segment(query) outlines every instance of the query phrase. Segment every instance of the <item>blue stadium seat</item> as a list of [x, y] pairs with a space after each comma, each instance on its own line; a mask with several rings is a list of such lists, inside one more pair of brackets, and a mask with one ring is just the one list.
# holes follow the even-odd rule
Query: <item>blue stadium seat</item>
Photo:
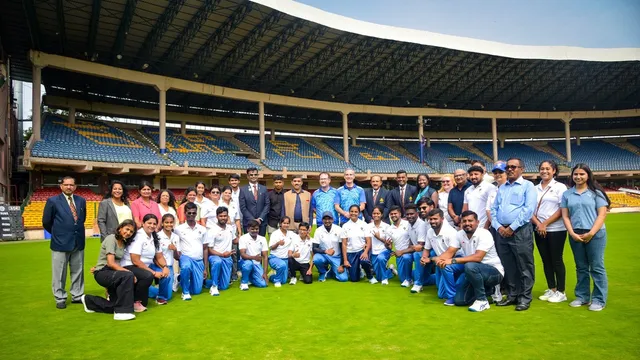
[[[349, 145], [350, 162], [362, 171], [371, 170], [372, 173], [394, 173], [398, 170], [403, 169], [410, 173], [435, 173], [432, 169], [419, 163], [388, 147], [384, 146], [372, 141], [360, 140], [356, 146]], [[324, 142], [340, 154], [343, 154], [343, 142], [339, 139], [325, 139]]]
[[[580, 146], [574, 143], [571, 144], [572, 161], [567, 164], [570, 168], [579, 163], [585, 163], [594, 171], [608, 171], [617, 170], [621, 171], [640, 170], [640, 156], [604, 141], [598, 140], [591, 140], [587, 141], [582, 141]], [[566, 151], [565, 142], [550, 142], [549, 144], [552, 148], [566, 156]]]
[[170, 165], [170, 162], [156, 154], [151, 149], [121, 130], [101, 122], [79, 120], [73, 125], [59, 117], [49, 114], [43, 119], [42, 134], [42, 140], [35, 143], [32, 149], [32, 156], [37, 157], [106, 162], [158, 165]]
[[[424, 149], [424, 156], [425, 162], [439, 173], [452, 173], [457, 169], [462, 169], [466, 170], [469, 166], [468, 162], [460, 161], [456, 161], [451, 159], [463, 159], [467, 161], [478, 158], [479, 156], [457, 146], [447, 143], [436, 143], [432, 142], [430, 148], [425, 146]], [[420, 149], [420, 144], [417, 142], [405, 142], [401, 142], [401, 146], [411, 153], [419, 157]]]
[[[540, 163], [546, 160], [553, 160], [559, 164], [563, 164], [566, 162], [552, 154], [544, 152], [527, 145], [513, 142], [505, 142], [504, 148], [498, 148], [499, 159], [506, 160], [511, 157], [520, 158], [525, 163], [525, 172], [537, 172], [538, 166]], [[481, 143], [474, 145], [486, 154], [490, 156], [493, 152], [492, 143]]]

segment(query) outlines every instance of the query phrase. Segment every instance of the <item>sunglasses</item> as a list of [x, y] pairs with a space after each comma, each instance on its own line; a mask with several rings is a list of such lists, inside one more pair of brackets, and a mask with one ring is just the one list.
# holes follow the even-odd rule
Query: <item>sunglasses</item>
[[507, 168], [506, 169], [510, 170], [514, 170], [518, 168], [520, 168], [520, 166], [513, 165], [509, 165], [505, 167]]
[[218, 191], [211, 191], [211, 194], [220, 194], [220, 192]]

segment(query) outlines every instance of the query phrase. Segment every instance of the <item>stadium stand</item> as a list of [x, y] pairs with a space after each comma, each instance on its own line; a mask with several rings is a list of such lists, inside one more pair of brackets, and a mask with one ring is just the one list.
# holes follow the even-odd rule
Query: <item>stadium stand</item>
[[[537, 172], [537, 167], [542, 161], [549, 160], [553, 160], [559, 164], [563, 164], [564, 161], [549, 153], [544, 152], [524, 144], [509, 142], [505, 142], [504, 147], [498, 149], [499, 158], [505, 160], [511, 157], [520, 158], [525, 164], [525, 172]], [[475, 146], [486, 154], [490, 156], [493, 152], [491, 143], [479, 143]]]
[[[57, 195], [61, 193], [60, 188], [56, 187], [45, 187], [35, 191], [31, 197], [30, 202], [25, 208], [23, 214], [23, 222], [26, 230], [37, 229], [42, 229], [42, 217], [47, 198]], [[77, 188], [75, 194], [84, 197], [87, 203], [87, 217], [85, 221], [85, 228], [89, 228], [93, 226], [95, 219], [97, 215], [98, 205], [103, 196], [96, 194], [88, 188]]]
[[[451, 144], [445, 143], [431, 143], [431, 148], [424, 146], [424, 154], [425, 162], [438, 173], [451, 173], [459, 168], [466, 169], [469, 167], [468, 163], [461, 161], [456, 161], [451, 159], [465, 159], [466, 161], [479, 158], [477, 157], [479, 156], [468, 151]], [[400, 142], [401, 146], [411, 153], [419, 157], [420, 149], [420, 144], [417, 142]]]
[[[227, 169], [245, 169], [256, 165], [244, 157], [233, 154], [234, 151], [239, 151], [238, 147], [222, 137], [218, 137], [208, 132], [202, 132], [190, 131], [183, 135], [178, 130], [172, 129], [167, 129], [166, 144], [168, 157], [182, 167], [186, 161], [190, 167], [220, 168]], [[157, 128], [144, 128], [144, 133], [152, 139], [157, 145], [159, 142], [159, 134]]]
[[[361, 171], [371, 170], [372, 173], [395, 173], [398, 169], [403, 169], [410, 173], [433, 173], [433, 171], [427, 167], [414, 161], [400, 153], [373, 141], [369, 141], [361, 140], [356, 146], [350, 145], [349, 148], [350, 159], [352, 164]], [[324, 142], [330, 147], [340, 154], [343, 154], [343, 145], [342, 140], [336, 139], [325, 139]]]
[[607, 193], [611, 201], [611, 208], [626, 207], [640, 207], [640, 196], [630, 194], [621, 192], [616, 192], [612, 193]]
[[[275, 140], [266, 140], [266, 158], [262, 163], [272, 170], [283, 170], [284, 167], [291, 171], [319, 171], [342, 172], [346, 165], [344, 160], [338, 159], [315, 147], [309, 143], [302, 139], [290, 137], [279, 137]], [[242, 142], [258, 153], [259, 151], [260, 141], [258, 136], [252, 135], [236, 135], [235, 138]]]
[[[640, 170], [640, 156], [632, 153], [607, 142], [598, 140], [591, 140], [587, 141], [582, 141], [580, 147], [573, 143], [571, 148], [572, 156], [572, 161], [566, 165], [571, 167], [579, 163], [586, 163], [594, 171], [610, 171], [615, 170], [619, 171]], [[565, 142], [550, 142], [549, 145], [557, 151], [566, 156]]]
[[46, 115], [44, 121], [42, 130], [43, 138], [35, 143], [32, 150], [32, 156], [38, 157], [107, 162], [140, 164], [163, 165], [169, 165], [168, 161], [162, 158], [147, 147], [121, 130], [110, 126], [105, 123], [79, 120], [74, 125], [59, 117], [51, 115]]

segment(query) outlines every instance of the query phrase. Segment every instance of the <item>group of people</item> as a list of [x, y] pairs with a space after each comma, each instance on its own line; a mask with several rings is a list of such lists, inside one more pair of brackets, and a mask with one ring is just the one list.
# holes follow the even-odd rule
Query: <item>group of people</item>
[[[84, 294], [84, 222], [86, 207], [85, 200], [75, 194], [75, 179], [66, 176], [61, 183], [62, 194], [48, 199], [43, 216], [43, 225], [52, 235], [53, 292], [58, 308], [65, 309], [67, 297], [65, 290], [66, 268], [70, 267], [72, 303], [82, 303], [86, 312], [113, 313], [116, 320], [128, 320], [146, 309], [150, 297], [163, 306], [180, 287], [183, 301], [207, 288], [212, 296], [217, 296], [237, 280], [241, 290], [257, 287], [295, 285], [299, 279], [306, 284], [312, 283], [314, 265], [321, 283], [328, 279], [356, 282], [366, 277], [371, 284], [389, 285], [389, 280], [397, 275], [401, 286], [419, 294], [425, 286], [434, 285], [445, 305], [468, 306], [470, 311], [489, 310], [491, 300], [498, 306], [515, 306], [515, 310], [524, 311], [530, 307], [535, 277], [533, 247], [534, 239], [542, 259], [548, 288], [539, 298], [553, 303], [567, 301], [565, 290], [565, 267], [562, 256], [567, 233], [575, 260], [578, 279], [571, 307], [589, 305], [589, 310], [600, 311], [606, 305], [607, 279], [604, 264], [606, 233], [604, 222], [610, 201], [586, 164], [578, 164], [572, 170], [568, 188], [556, 180], [559, 167], [551, 160], [539, 164], [540, 183], [536, 185], [522, 177], [525, 165], [519, 158], [495, 162], [488, 176], [482, 162], [473, 162], [470, 168], [442, 176], [440, 190], [434, 189], [427, 174], [418, 175], [415, 186], [408, 184], [407, 172], [401, 170], [396, 173], [397, 188], [389, 190], [382, 187], [382, 176], [373, 175], [366, 190], [356, 184], [354, 169], [345, 169], [343, 186], [332, 188], [330, 174], [319, 173], [319, 188], [312, 194], [302, 188], [302, 177], [293, 176], [290, 189], [285, 191], [283, 177], [274, 176], [274, 188], [270, 191], [258, 182], [260, 172], [255, 168], [247, 169], [248, 186], [240, 186], [240, 175], [230, 175], [227, 186], [213, 186], [208, 191], [202, 181], [186, 190], [184, 199], [178, 208], [172, 191], [162, 190], [153, 201], [151, 184], [144, 182], [139, 187], [139, 199], [129, 202], [127, 190], [123, 183], [114, 180], [99, 207], [98, 222], [102, 242], [98, 261], [92, 272], [97, 283], [106, 289], [106, 298]], [[311, 238], [313, 219], [317, 227]]]

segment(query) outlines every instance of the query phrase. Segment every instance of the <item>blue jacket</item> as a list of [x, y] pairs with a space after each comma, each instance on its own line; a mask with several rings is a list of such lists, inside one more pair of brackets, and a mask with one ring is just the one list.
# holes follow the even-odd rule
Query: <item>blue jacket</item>
[[85, 246], [85, 231], [84, 224], [86, 217], [86, 203], [85, 199], [76, 195], [72, 195], [76, 209], [78, 219], [75, 223], [73, 217], [68, 201], [63, 194], [51, 197], [47, 201], [44, 209], [42, 222], [44, 229], [51, 233], [51, 239], [50, 246], [51, 250], [63, 252], [69, 252], [74, 250], [84, 250]]

